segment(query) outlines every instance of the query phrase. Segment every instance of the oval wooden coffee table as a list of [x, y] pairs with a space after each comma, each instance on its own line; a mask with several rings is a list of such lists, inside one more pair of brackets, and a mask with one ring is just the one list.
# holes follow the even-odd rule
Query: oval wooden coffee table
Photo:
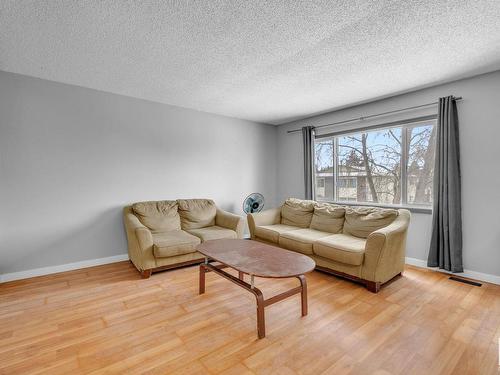
[[[307, 288], [306, 279], [304, 275], [315, 268], [315, 262], [310, 258], [304, 255], [255, 241], [251, 240], [227, 239], [205, 241], [196, 249], [205, 256], [205, 263], [200, 265], [199, 286], [199, 293], [203, 294], [205, 290], [205, 273], [211, 271], [229, 280], [255, 295], [257, 304], [257, 326], [259, 339], [265, 337], [265, 317], [264, 308], [293, 295], [301, 293], [301, 300], [302, 316], [307, 315]], [[254, 277], [271, 278], [285, 278], [296, 277], [301, 282], [299, 286], [265, 300], [262, 293], [254, 284]], [[238, 278], [222, 270], [222, 269], [228, 267], [238, 271]], [[248, 274], [250, 278], [250, 284], [244, 281], [244, 274]], [[211, 264], [210, 261], [215, 261], [220, 264]]]

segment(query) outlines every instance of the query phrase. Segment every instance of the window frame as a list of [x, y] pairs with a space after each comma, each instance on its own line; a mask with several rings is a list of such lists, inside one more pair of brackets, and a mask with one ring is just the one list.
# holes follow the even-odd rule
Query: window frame
[[[329, 138], [333, 138], [333, 201], [323, 200], [325, 202], [340, 204], [346, 204], [356, 206], [372, 206], [392, 208], [402, 208], [407, 209], [413, 212], [432, 214], [432, 205], [421, 205], [408, 203], [408, 176], [407, 174], [409, 151], [410, 146], [408, 136], [409, 130], [425, 123], [433, 122], [433, 126], [437, 126], [437, 114], [434, 115], [424, 116], [379, 124], [371, 126], [359, 127], [317, 135], [313, 138], [313, 151], [317, 140]], [[379, 130], [391, 129], [392, 128], [401, 128], [401, 139], [402, 143], [401, 156], [401, 204], [384, 204], [368, 202], [349, 202], [339, 200], [337, 196], [337, 172], [336, 167], [338, 164], [338, 138], [345, 135], [354, 134]], [[313, 199], [317, 201], [316, 194], [316, 172], [313, 175]], [[315, 160], [313, 156], [312, 161], [312, 170], [316, 171]]]

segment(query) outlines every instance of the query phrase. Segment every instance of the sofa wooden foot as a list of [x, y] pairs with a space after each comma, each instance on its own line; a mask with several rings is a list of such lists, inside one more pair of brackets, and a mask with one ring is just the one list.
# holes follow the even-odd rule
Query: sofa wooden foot
[[141, 276], [143, 279], [147, 279], [151, 276], [152, 272], [152, 269], [147, 269], [149, 270], [145, 270], [141, 271]]
[[378, 293], [380, 289], [381, 284], [380, 282], [366, 281], [366, 287], [370, 292], [374, 293]]

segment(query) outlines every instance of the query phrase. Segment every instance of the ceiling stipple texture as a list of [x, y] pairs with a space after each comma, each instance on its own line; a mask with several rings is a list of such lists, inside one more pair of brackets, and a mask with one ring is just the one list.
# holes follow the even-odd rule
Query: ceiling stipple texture
[[381, 0], [267, 1], [151, 1], [93, 0], [83, 1], [49, 0], [42, 1], [0, 0], [0, 70], [8, 71], [229, 116], [277, 124], [316, 113], [396, 93], [494, 70], [500, 69], [500, 0], [451, 0], [385, 1]]

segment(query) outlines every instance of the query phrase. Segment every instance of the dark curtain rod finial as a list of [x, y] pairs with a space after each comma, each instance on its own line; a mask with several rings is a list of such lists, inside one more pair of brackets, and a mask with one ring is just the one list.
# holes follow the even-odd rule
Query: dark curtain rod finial
[[[330, 126], [344, 124], [357, 121], [361, 121], [372, 118], [387, 115], [401, 112], [414, 109], [422, 108], [438, 104], [440, 102], [431, 102], [433, 103], [428, 103], [420, 105], [409, 107], [391, 111], [365, 116], [350, 119], [332, 123], [315, 126], [312, 128], [317, 129]], [[287, 131], [287, 133], [293, 133], [302, 131], [302, 129], [295, 129]], [[452, 96], [453, 100], [457, 101], [462, 100], [462, 97], [458, 97]]]

